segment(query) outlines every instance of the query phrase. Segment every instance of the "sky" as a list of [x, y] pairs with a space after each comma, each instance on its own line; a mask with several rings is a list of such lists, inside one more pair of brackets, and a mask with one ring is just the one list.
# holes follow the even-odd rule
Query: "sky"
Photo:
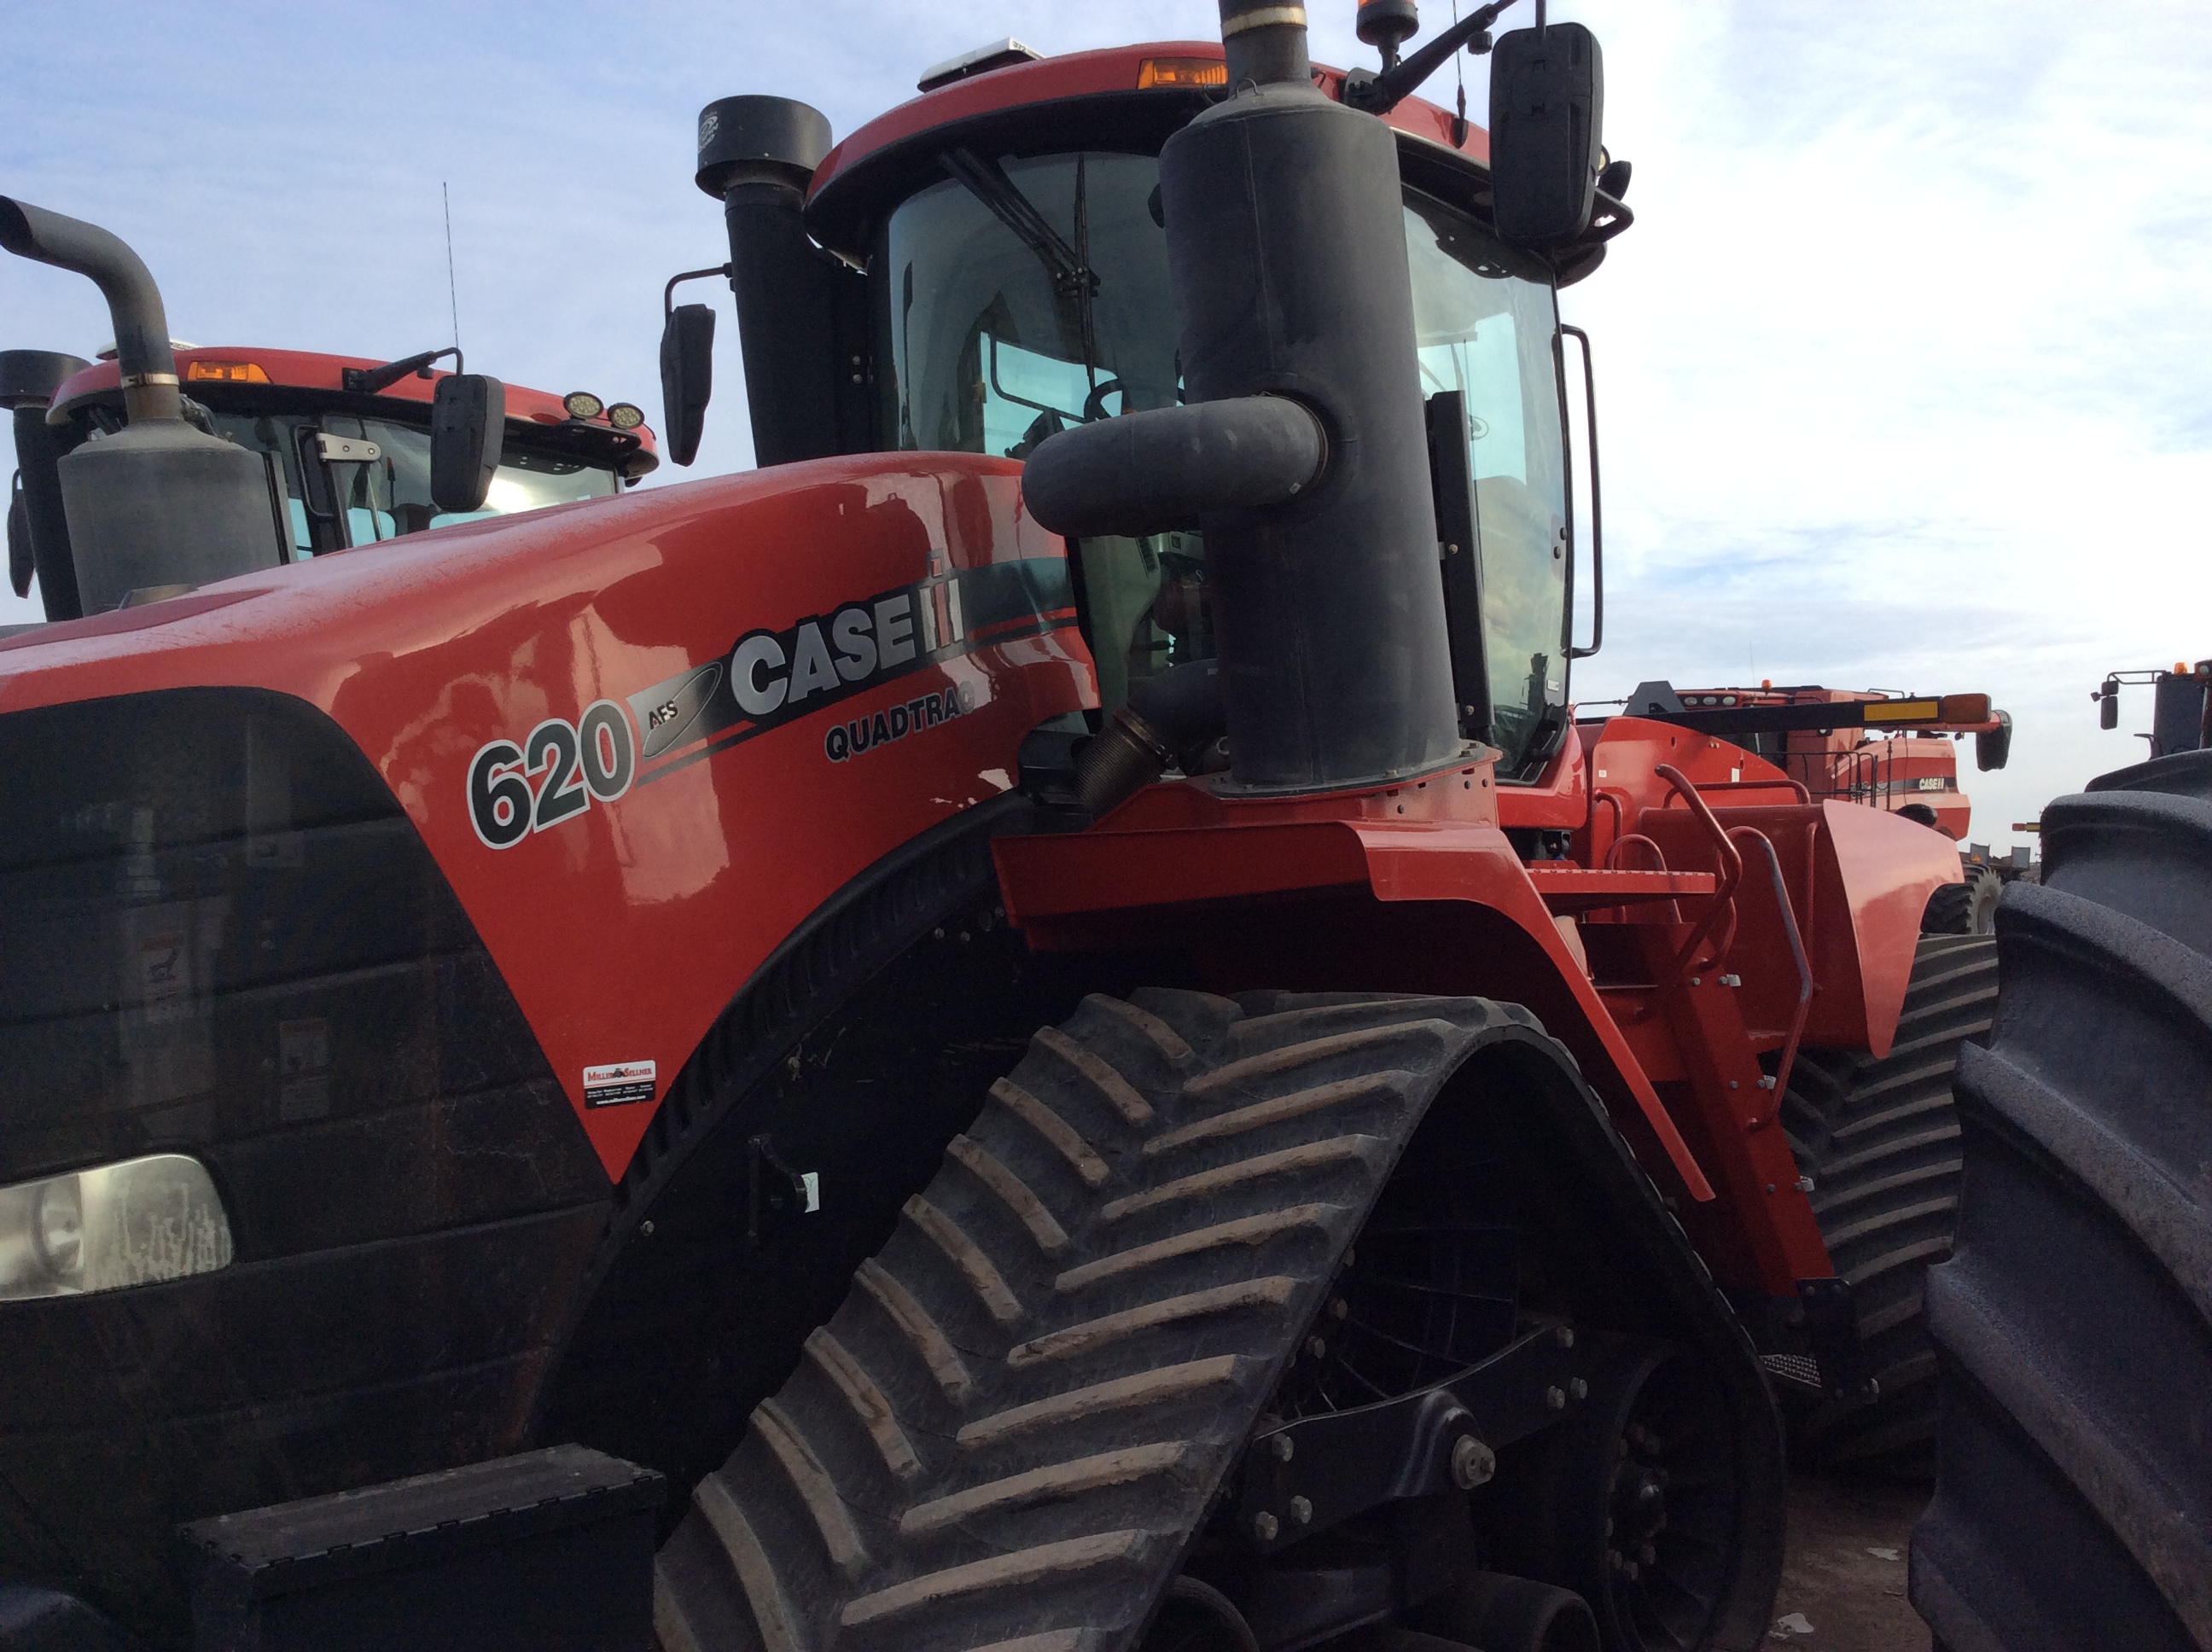
[[[2200, 203], [2212, 163], [2212, 6], [2189, 0], [2090, 8], [2069, 0], [1555, 0], [1551, 15], [1588, 22], [1604, 44], [1607, 147], [1634, 163], [1635, 226], [1561, 308], [1595, 340], [1606, 524], [1606, 647], [1577, 669], [1575, 695], [1588, 706], [1658, 677], [1686, 687], [1773, 682], [1991, 695], [2016, 720], [2010, 768], [1980, 775], [1960, 750], [1978, 839], [2008, 845], [2048, 799], [2143, 754], [2149, 690], [2123, 701], [2122, 732], [2100, 733], [2088, 694], [2106, 671], [2212, 655], [2212, 564], [2200, 501], [2212, 495], [2212, 228]], [[102, 225], [131, 243], [161, 281], [176, 337], [389, 357], [449, 343], [452, 304], [471, 366], [514, 383], [639, 402], [659, 427], [659, 287], [670, 274], [725, 258], [720, 210], [691, 184], [696, 112], [718, 95], [772, 91], [817, 105], [840, 136], [906, 97], [925, 67], [1008, 33], [1048, 54], [1139, 39], [1213, 37], [1212, 0], [861, 0], [580, 4], [8, 3], [0, 5], [0, 191]], [[92, 352], [111, 332], [95, 290], [80, 277], [0, 256], [0, 345]], [[698, 464], [659, 485], [750, 465], [734, 320], [723, 292], [715, 398]], [[1318, 59], [1371, 63], [1352, 36], [1353, 0], [1310, 0]], [[1486, 64], [1465, 59], [1473, 113], [1486, 107]], [[449, 300], [441, 185], [452, 196], [453, 279]], [[0, 589], [0, 624], [38, 611]]]

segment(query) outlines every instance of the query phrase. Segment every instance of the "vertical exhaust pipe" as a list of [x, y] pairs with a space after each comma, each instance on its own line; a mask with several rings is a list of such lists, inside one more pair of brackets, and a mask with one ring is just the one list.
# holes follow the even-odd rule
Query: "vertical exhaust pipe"
[[[1461, 755], [1426, 452], [1395, 138], [1381, 121], [1330, 100], [1310, 84], [1304, 8], [1256, 0], [1220, 0], [1231, 94], [1171, 137], [1161, 155], [1161, 191], [1185, 379], [1186, 408], [1129, 414], [1051, 436], [1029, 459], [1024, 492], [1041, 523], [1069, 536], [1132, 531], [1132, 516], [1153, 509], [1158, 531], [1188, 525], [1188, 490], [1168, 498], [1167, 482], [1200, 471], [1221, 479], [1195, 511], [1206, 539], [1233, 784], [1255, 791], [1303, 793], [1388, 781], [1445, 764]], [[1283, 404], [1301, 408], [1317, 428], [1318, 449], [1287, 437]], [[1180, 444], [1187, 463], [1164, 466], [1155, 449]], [[1278, 476], [1255, 462], [1262, 449], [1281, 455]]]
[[195, 430], [183, 420], [181, 392], [160, 292], [143, 261], [118, 237], [92, 225], [0, 196], [0, 248], [87, 276], [98, 284], [109, 306], [129, 423], [123, 432], [88, 443], [61, 459], [57, 465], [82, 610], [88, 615], [118, 606], [134, 591], [198, 585], [276, 564], [286, 549], [267, 467], [258, 455]]
[[844, 452], [842, 386], [850, 374], [839, 373], [839, 269], [809, 239], [802, 218], [805, 187], [832, 143], [828, 118], [805, 104], [771, 94], [722, 98], [705, 106], [699, 118], [696, 184], [723, 203], [731, 258], [728, 270], [737, 310], [757, 462], [763, 467]]

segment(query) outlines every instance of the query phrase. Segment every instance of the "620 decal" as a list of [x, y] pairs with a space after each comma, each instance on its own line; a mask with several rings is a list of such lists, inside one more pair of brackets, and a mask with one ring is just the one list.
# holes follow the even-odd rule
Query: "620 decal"
[[628, 714], [618, 703], [603, 700], [590, 706], [574, 726], [556, 717], [538, 724], [521, 744], [502, 738], [489, 742], [474, 756], [468, 775], [469, 810], [476, 834], [486, 846], [498, 850], [515, 846], [526, 837], [585, 811], [593, 799], [607, 804], [627, 792], [635, 768], [635, 746]]

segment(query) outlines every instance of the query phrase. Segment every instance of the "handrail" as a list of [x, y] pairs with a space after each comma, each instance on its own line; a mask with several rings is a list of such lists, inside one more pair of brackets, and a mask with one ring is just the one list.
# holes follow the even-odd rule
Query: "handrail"
[[1799, 993], [1789, 1033], [1772, 1082], [1773, 1108], [1763, 1111], [1755, 1122], [1759, 1128], [1777, 1117], [1807, 1020], [1815, 982], [1777, 853], [1765, 834], [1746, 825], [1729, 829], [1729, 837], [1754, 842], [1768, 865], [1786, 936], [1799, 976]]
[[1714, 963], [1728, 957], [1728, 949], [1736, 944], [1736, 889], [1743, 881], [1743, 858], [1706, 805], [1686, 775], [1669, 762], [1651, 770], [1674, 790], [1704, 828], [1721, 863], [1721, 879], [1712, 893], [1712, 902], [1671, 961], [1652, 984], [1652, 998], [1641, 1012], [1626, 1018], [1624, 1026], [1636, 1026], [1659, 1013], [1659, 1006], [1687, 974], [1698, 949], [1722, 917], [1729, 918], [1728, 929], [1714, 955]]
[[1611, 806], [1613, 812], [1616, 841], [1626, 835], [1624, 805], [1620, 797], [1608, 789], [1593, 785], [1585, 818], [1585, 830], [1589, 835], [1591, 849], [1595, 853], [1596, 841], [1595, 816], [1597, 804], [1602, 800]]
[[[1769, 789], [1787, 786], [1797, 793], [1801, 804], [1810, 805], [1811, 798], [1805, 783], [1785, 775], [1777, 778], [1723, 782], [1711, 781], [1698, 783], [1694, 789], [1698, 792], [1735, 791]], [[1660, 804], [1662, 810], [1672, 806], [1672, 796]]]
[[[1688, 779], [1673, 765], [1659, 764], [1653, 771], [1680, 795], [1706, 832], [1718, 858], [1722, 879], [1711, 902], [1656, 986], [1655, 1003], [1674, 989], [1724, 913], [1732, 913], [1735, 896], [1743, 877], [1743, 862], [1740, 852]], [[1733, 926], [1728, 940], [1733, 944]], [[1725, 955], [1725, 946], [1717, 957]]]
[[[1625, 834], [1616, 838], [1610, 847], [1602, 864], [1602, 870], [1618, 870], [1667, 872], [1671, 870], [1666, 863], [1663, 848], [1654, 840], [1642, 834]], [[1656, 864], [1647, 867], [1624, 867], [1620, 865], [1620, 852], [1630, 844], [1637, 844], [1651, 851]]]

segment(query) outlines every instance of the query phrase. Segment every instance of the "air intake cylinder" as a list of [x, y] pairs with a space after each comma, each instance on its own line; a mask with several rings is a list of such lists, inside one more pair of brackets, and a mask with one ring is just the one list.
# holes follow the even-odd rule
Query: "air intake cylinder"
[[[1395, 138], [1382, 121], [1331, 100], [1310, 84], [1301, 8], [1221, 0], [1231, 97], [1198, 116], [1164, 146], [1160, 182], [1188, 402], [1227, 404], [1210, 424], [1180, 434], [1220, 446], [1192, 463], [1216, 465], [1226, 484], [1214, 510], [1201, 510], [1234, 783], [1284, 792], [1328, 789], [1396, 778], [1447, 762], [1460, 751], [1428, 469]], [[1172, 409], [1078, 428], [1048, 440], [1030, 459], [1025, 489], [1045, 525], [1068, 534], [1131, 531], [1132, 502], [1154, 495], [1159, 471], [1113, 462], [1147, 449], [1118, 425], [1177, 416]], [[1304, 456], [1287, 460], [1280, 488], [1259, 487], [1237, 427], [1247, 406], [1255, 433], [1281, 422], [1257, 398], [1287, 398], [1316, 416], [1324, 451], [1318, 475], [1294, 476]], [[1085, 471], [1080, 499], [1067, 498], [1070, 469]]]

